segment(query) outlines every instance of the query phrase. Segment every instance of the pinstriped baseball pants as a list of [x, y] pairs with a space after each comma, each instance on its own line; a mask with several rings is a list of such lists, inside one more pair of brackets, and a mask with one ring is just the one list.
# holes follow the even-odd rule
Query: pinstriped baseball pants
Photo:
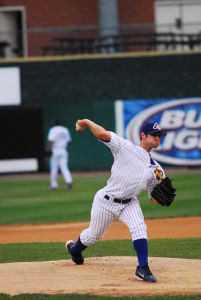
[[91, 212], [91, 218], [90, 222], [89, 227], [81, 232], [80, 239], [85, 246], [89, 246], [99, 240], [104, 234], [111, 223], [115, 220], [119, 220], [128, 226], [133, 241], [139, 239], [147, 239], [147, 228], [145, 223], [144, 218], [138, 199], [133, 197], [131, 201], [127, 204], [123, 204], [115, 203], [112, 197], [108, 200], [103, 197], [106, 195], [105, 187], [104, 189], [98, 191], [95, 196], [94, 199]]

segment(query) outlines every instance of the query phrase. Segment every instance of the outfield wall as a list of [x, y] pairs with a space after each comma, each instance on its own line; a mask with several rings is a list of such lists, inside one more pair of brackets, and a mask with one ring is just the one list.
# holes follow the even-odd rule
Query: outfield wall
[[[21, 89], [21, 108], [38, 108], [42, 110], [43, 126], [44, 146], [45, 148], [47, 133], [55, 118], [63, 118], [64, 125], [68, 126], [72, 134], [72, 143], [69, 148], [70, 156], [70, 166], [72, 170], [87, 169], [102, 169], [109, 168], [112, 162], [112, 157], [108, 149], [95, 140], [87, 131], [85, 134], [76, 134], [75, 129], [75, 123], [77, 119], [83, 117], [90, 118], [104, 126], [108, 129], [115, 130], [114, 100], [119, 99], [146, 99], [199, 97], [201, 94], [201, 87], [200, 83], [201, 73], [201, 52], [171, 53], [166, 53], [158, 55], [157, 53], [141, 54], [130, 54], [126, 55], [120, 54], [112, 56], [108, 55], [104, 55], [72, 57], [54, 57], [30, 59], [6, 60], [0, 60], [0, 68], [11, 67], [15, 66], [20, 69]], [[47, 160], [45, 160], [45, 165], [47, 169]]]

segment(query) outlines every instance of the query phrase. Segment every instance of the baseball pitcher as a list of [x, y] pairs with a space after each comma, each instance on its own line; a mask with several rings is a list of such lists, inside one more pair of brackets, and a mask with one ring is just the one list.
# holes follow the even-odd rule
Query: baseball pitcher
[[139, 264], [136, 269], [135, 275], [137, 279], [149, 282], [156, 282], [156, 278], [150, 270], [148, 263], [148, 252], [147, 229], [142, 211], [137, 197], [143, 190], [147, 189], [149, 198], [152, 203], [168, 206], [172, 203], [175, 197], [175, 188], [173, 187], [170, 179], [166, 177], [163, 169], [150, 155], [150, 151], [160, 145], [160, 138], [167, 133], [156, 123], [146, 123], [141, 130], [141, 140], [139, 145], [135, 145], [131, 142], [119, 136], [112, 132], [106, 130], [102, 127], [88, 119], [84, 119], [76, 121], [76, 132], [82, 132], [88, 127], [94, 136], [108, 147], [109, 147], [114, 157], [114, 161], [111, 170], [111, 175], [106, 186], [97, 192], [94, 198], [91, 213], [91, 218], [89, 227], [82, 231], [76, 243], [69, 241], [66, 244], [66, 248], [75, 264], [83, 264], [84, 260], [82, 253], [83, 250], [100, 239], [104, 234], [112, 221], [118, 219], [128, 226], [131, 234], [134, 248], [136, 252]]

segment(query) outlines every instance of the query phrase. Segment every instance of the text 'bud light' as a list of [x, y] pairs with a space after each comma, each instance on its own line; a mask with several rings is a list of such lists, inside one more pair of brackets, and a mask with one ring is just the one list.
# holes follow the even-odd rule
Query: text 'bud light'
[[[152, 150], [152, 156], [157, 160], [165, 164], [185, 166], [197, 166], [201, 165], [201, 98], [187, 98], [189, 99], [165, 100], [167, 99], [147, 100], [135, 100], [116, 101], [116, 122], [120, 122], [123, 128], [122, 132], [116, 132], [131, 140], [134, 144], [139, 144], [141, 128], [145, 123], [150, 121], [157, 122], [161, 128], [166, 130], [167, 134], [166, 136], [161, 138], [161, 144], [159, 148]], [[119, 128], [117, 125], [117, 131], [120, 131]]]

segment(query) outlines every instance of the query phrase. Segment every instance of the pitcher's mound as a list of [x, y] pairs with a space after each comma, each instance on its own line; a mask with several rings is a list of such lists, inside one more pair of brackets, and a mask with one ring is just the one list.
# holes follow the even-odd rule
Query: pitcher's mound
[[155, 283], [147, 283], [143, 281], [138, 281], [134, 275], [137, 263], [136, 257], [98, 257], [86, 259], [84, 265], [75, 265], [71, 260], [63, 261], [32, 262], [18, 263], [12, 263], [0, 264], [0, 293], [4, 293], [12, 295], [26, 293], [70, 294], [72, 293], [104, 295], [120, 296], [125, 295], [148, 295], [171, 294], [197, 294], [201, 293], [201, 260], [178, 259], [172, 258], [149, 258], [149, 262], [150, 268], [158, 281]]

